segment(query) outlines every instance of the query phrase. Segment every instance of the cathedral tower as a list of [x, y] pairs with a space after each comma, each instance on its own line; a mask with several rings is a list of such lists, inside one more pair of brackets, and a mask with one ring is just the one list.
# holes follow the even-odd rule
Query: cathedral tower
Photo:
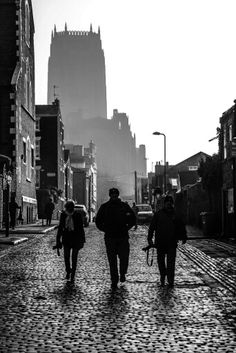
[[76, 127], [76, 120], [86, 119], [84, 120], [100, 117], [107, 118], [106, 86], [104, 53], [102, 47], [99, 28], [97, 33], [93, 32], [91, 25], [89, 31], [71, 31], [67, 29], [66, 23], [64, 31], [58, 32], [55, 26], [51, 38], [50, 55], [48, 65], [48, 104], [52, 103], [56, 97], [60, 98], [62, 115], [65, 126], [65, 142], [70, 143], [78, 143], [78, 141], [72, 141], [71, 137], [71, 133]]

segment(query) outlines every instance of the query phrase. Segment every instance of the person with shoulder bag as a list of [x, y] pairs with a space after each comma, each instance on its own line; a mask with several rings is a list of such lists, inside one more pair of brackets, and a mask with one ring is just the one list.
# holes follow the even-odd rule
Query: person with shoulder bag
[[64, 257], [66, 273], [66, 279], [71, 281], [73, 284], [75, 277], [77, 262], [78, 254], [79, 250], [83, 248], [85, 241], [85, 235], [82, 217], [80, 213], [74, 210], [74, 201], [67, 201], [65, 205], [65, 210], [61, 213], [57, 235], [56, 241], [56, 245], [57, 249], [64, 248]]
[[[163, 208], [156, 212], [154, 215], [148, 231], [148, 240], [149, 246], [155, 246], [157, 249], [157, 261], [160, 274], [160, 280], [161, 286], [164, 286], [166, 278], [167, 277], [168, 284], [171, 289], [174, 285], [176, 252], [178, 241], [182, 240], [183, 245], [187, 240], [187, 235], [185, 225], [181, 218], [177, 216], [174, 207], [174, 201], [172, 196], [167, 195], [164, 200], [164, 204]], [[155, 239], [153, 244], [153, 236], [155, 233]]]

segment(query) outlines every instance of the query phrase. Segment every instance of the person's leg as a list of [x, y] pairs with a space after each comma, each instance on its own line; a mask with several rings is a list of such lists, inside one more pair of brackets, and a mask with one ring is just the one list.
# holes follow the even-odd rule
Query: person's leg
[[77, 265], [77, 261], [79, 249], [77, 248], [72, 248], [72, 266], [71, 277], [71, 281], [74, 281], [75, 274]]
[[64, 255], [65, 267], [67, 275], [66, 274], [66, 279], [69, 279], [71, 271], [70, 261], [70, 257], [71, 249], [72, 248], [64, 246]]
[[130, 248], [128, 239], [121, 239], [120, 241], [119, 239], [117, 246], [118, 244], [117, 252], [119, 257], [120, 265], [120, 280], [121, 282], [125, 282], [126, 278], [125, 277], [126, 274], [128, 269], [129, 259]]
[[117, 260], [116, 241], [113, 239], [105, 239], [106, 250], [109, 264], [110, 270], [110, 274], [112, 285], [113, 289], [114, 288], [117, 286], [118, 280], [118, 275]]
[[164, 250], [159, 250], [161, 249], [157, 250], [157, 261], [160, 274], [160, 279], [161, 285], [164, 285], [165, 283], [166, 271], [166, 267], [165, 260], [166, 254]]
[[175, 267], [176, 251], [176, 247], [172, 247], [168, 249], [167, 254], [167, 274], [168, 284], [172, 287], [174, 285]]

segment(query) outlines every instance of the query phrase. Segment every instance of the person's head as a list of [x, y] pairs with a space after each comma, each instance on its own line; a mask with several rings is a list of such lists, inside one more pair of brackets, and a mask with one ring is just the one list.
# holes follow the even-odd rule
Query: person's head
[[164, 208], [168, 210], [172, 210], [174, 207], [174, 201], [172, 196], [168, 195], [166, 197], [165, 195], [164, 202]]
[[70, 201], [67, 201], [64, 207], [65, 207], [65, 211], [70, 214], [72, 214], [74, 211], [74, 203], [71, 199]]
[[133, 202], [133, 207], [137, 205], [135, 204], [137, 203]]
[[113, 199], [118, 199], [119, 195], [119, 190], [116, 188], [111, 188], [109, 191], [109, 193], [110, 199], [115, 200]]

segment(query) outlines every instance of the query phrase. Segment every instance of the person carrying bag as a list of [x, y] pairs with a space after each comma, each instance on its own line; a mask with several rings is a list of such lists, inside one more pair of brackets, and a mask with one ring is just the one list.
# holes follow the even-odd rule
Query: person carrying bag
[[56, 248], [59, 249], [63, 246], [64, 252], [64, 256], [66, 275], [66, 279], [74, 282], [77, 264], [78, 254], [79, 250], [83, 248], [85, 241], [85, 234], [84, 230], [82, 217], [80, 213], [74, 210], [74, 201], [67, 201], [65, 205], [65, 210], [61, 213], [57, 235], [56, 242]]

